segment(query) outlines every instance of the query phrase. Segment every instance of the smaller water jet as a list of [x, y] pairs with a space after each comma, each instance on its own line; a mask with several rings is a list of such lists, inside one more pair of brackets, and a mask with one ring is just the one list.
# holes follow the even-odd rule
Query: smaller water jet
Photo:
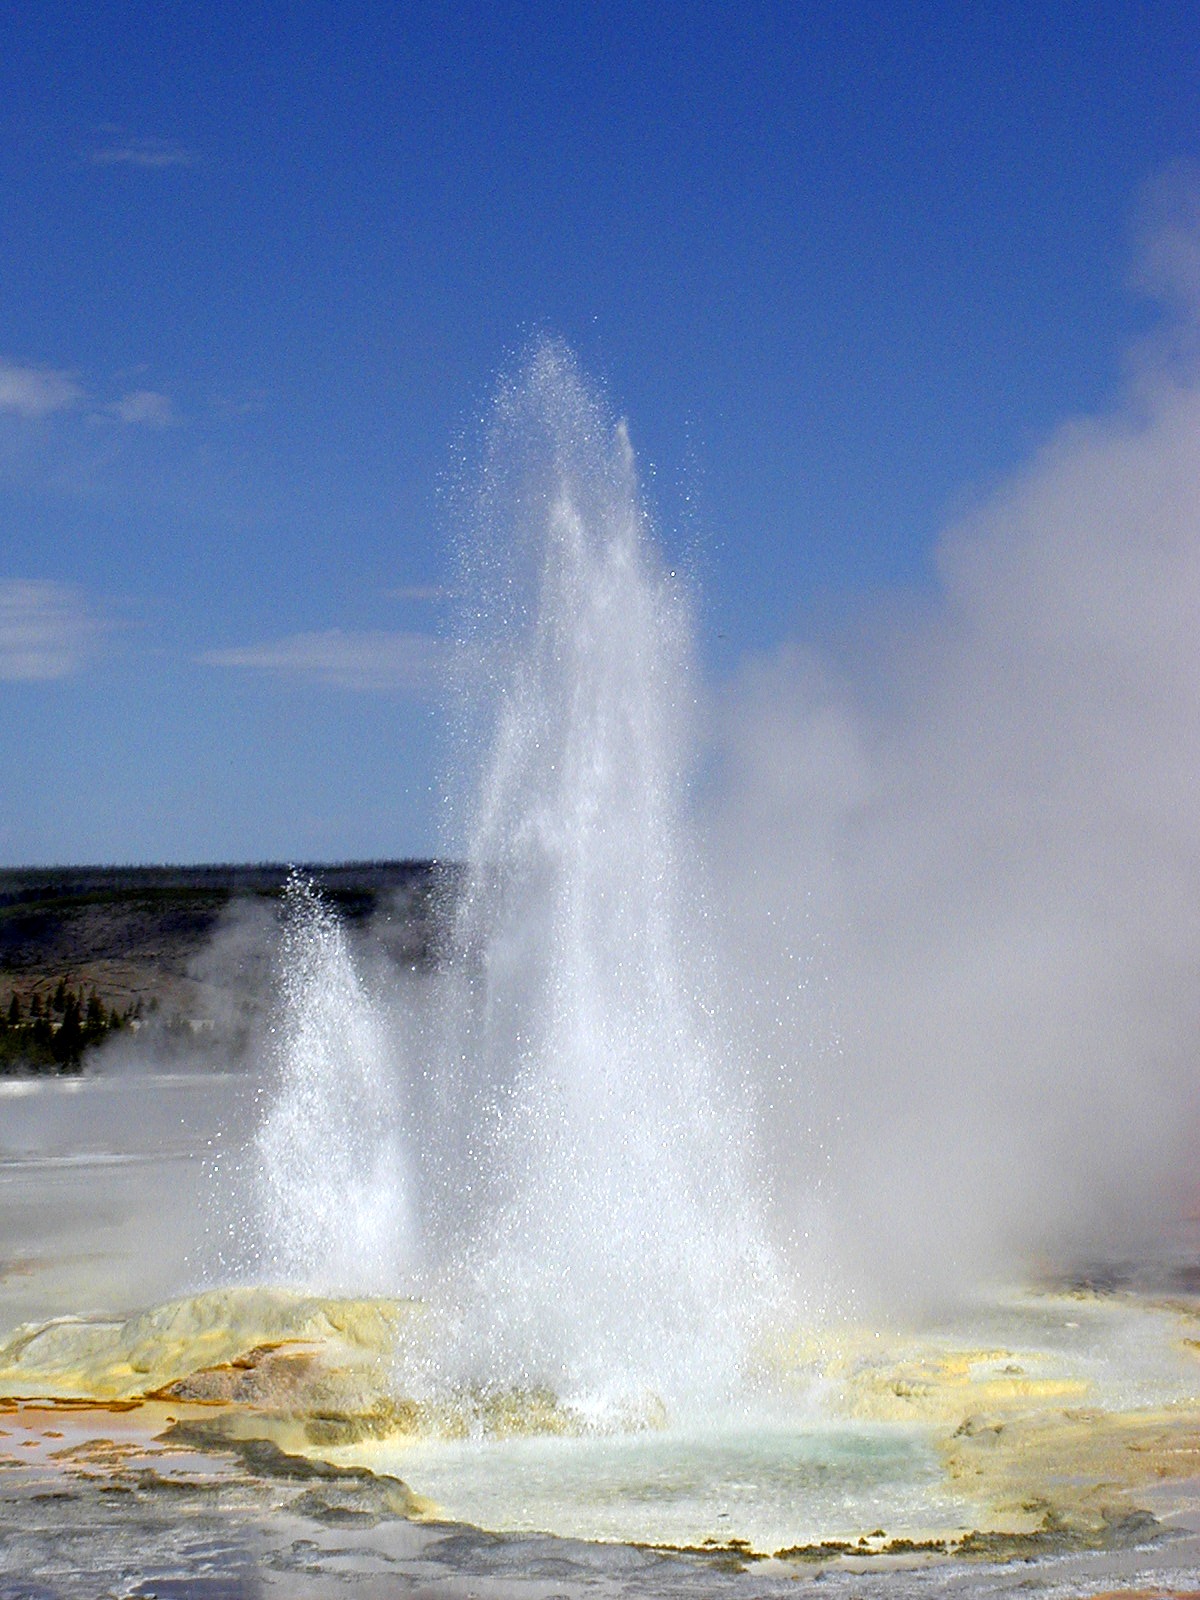
[[270, 1039], [267, 1109], [255, 1137], [251, 1225], [258, 1239], [256, 1273], [262, 1281], [333, 1291], [394, 1292], [413, 1254], [409, 1183], [400, 1127], [400, 1084], [394, 1066], [395, 1046], [382, 1011], [358, 973], [342, 923], [307, 876], [296, 871], [286, 885], [279, 971], [279, 1004]]

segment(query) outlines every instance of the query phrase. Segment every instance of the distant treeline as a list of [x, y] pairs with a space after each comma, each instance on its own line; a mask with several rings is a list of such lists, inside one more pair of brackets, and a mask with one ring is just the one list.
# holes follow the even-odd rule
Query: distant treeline
[[143, 896], [154, 899], [176, 895], [213, 895], [221, 900], [240, 895], [278, 896], [294, 869], [313, 877], [327, 898], [353, 916], [356, 906], [373, 909], [376, 896], [386, 889], [455, 883], [459, 870], [454, 864], [418, 859], [401, 859], [327, 864], [283, 863], [123, 866], [119, 865], [0, 868], [0, 913], [9, 908], [52, 905], [64, 902], [108, 901]]
[[[226, 908], [237, 899], [278, 899], [293, 868], [285, 864], [229, 864], [196, 866], [98, 866], [0, 869], [0, 978], [37, 973], [52, 980], [96, 959], [121, 959], [154, 948], [193, 946], [210, 934]], [[460, 871], [455, 865], [413, 860], [301, 866], [317, 883], [323, 896], [348, 923], [365, 922], [383, 908], [398, 908], [420, 944], [428, 945], [439, 907], [453, 891]]]
[[0, 1073], [80, 1071], [84, 1049], [105, 1039], [111, 1032], [138, 1023], [142, 1006], [129, 1007], [123, 1012], [107, 1007], [94, 990], [85, 998], [60, 980], [52, 995], [45, 998], [35, 992], [23, 1007], [19, 993], [13, 992], [6, 1008], [0, 1009]]
[[[139, 1042], [158, 1048], [204, 1036], [228, 1045], [213, 1017], [243, 1016], [263, 989], [263, 974], [254, 964], [264, 949], [262, 923], [254, 924], [253, 906], [278, 902], [293, 867], [284, 863], [0, 868], [0, 1072], [74, 1070], [85, 1052], [115, 1030], [154, 1020]], [[459, 866], [420, 859], [301, 865], [339, 916], [368, 935], [384, 957], [409, 970], [427, 970], [439, 961], [447, 912], [462, 878]], [[207, 956], [227, 929], [259, 928], [230, 962], [227, 951], [214, 965]]]

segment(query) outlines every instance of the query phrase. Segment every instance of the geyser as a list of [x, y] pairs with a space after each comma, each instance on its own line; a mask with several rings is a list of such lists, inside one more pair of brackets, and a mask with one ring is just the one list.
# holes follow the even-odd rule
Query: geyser
[[751, 1333], [778, 1290], [757, 1185], [746, 1084], [707, 963], [698, 853], [684, 814], [693, 695], [688, 598], [656, 550], [626, 430], [588, 390], [564, 346], [546, 341], [498, 402], [478, 515], [466, 548], [460, 678], [464, 764], [485, 753], [457, 814], [467, 845], [467, 877], [456, 906], [445, 1015], [451, 1018], [448, 1097], [468, 1110], [438, 1201], [454, 1208], [465, 1184], [487, 1196], [464, 1243], [464, 1348], [492, 1382], [542, 1383], [602, 1400], [649, 1391], [675, 1400], [725, 1391], [737, 1376]]
[[[698, 853], [685, 817], [691, 701], [691, 630], [686, 593], [656, 552], [625, 429], [585, 387], [567, 350], [546, 342], [498, 402], [473, 536], [465, 541], [459, 675], [461, 774], [451, 826], [467, 859], [447, 907], [444, 957], [413, 1005], [382, 1005], [366, 991], [338, 920], [302, 878], [288, 889], [281, 1006], [273, 1043], [277, 1087], [255, 1141], [257, 1230], [265, 1245], [255, 1270], [272, 1280], [350, 1291], [420, 1292], [433, 1304], [430, 1345], [402, 1381], [458, 1390], [544, 1388], [601, 1422], [728, 1394], [738, 1381], [753, 1334], [779, 1293], [755, 1167], [749, 1095], [707, 958]], [[424, 1257], [415, 1275], [400, 1276], [413, 1226], [407, 1214], [410, 1160]], [[413, 1129], [408, 1155], [397, 1146], [401, 1099]], [[402, 1089], [393, 1059], [419, 1068]]]
[[400, 1141], [400, 1088], [383, 1013], [355, 967], [344, 929], [306, 876], [294, 872], [286, 888], [278, 1005], [270, 1043], [269, 1101], [256, 1136], [249, 1228], [259, 1242], [254, 1272], [268, 1281], [326, 1289], [393, 1291], [412, 1251], [407, 1163]]

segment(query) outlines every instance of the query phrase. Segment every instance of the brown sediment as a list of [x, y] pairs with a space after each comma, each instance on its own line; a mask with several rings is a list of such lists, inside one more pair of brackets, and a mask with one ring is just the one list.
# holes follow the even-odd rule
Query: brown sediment
[[631, 1547], [663, 1556], [683, 1556], [702, 1559], [707, 1567], [716, 1572], [731, 1574], [744, 1573], [751, 1565], [771, 1559], [766, 1553], [753, 1549], [747, 1540], [735, 1538], [727, 1539], [709, 1538], [697, 1544], [648, 1543], [632, 1540]]
[[1155, 1542], [1162, 1532], [1160, 1523], [1149, 1511], [1110, 1509], [1087, 1521], [1069, 1520], [1052, 1508], [1038, 1507], [1037, 1523], [1025, 1532], [1009, 1528], [975, 1529], [954, 1536], [922, 1538], [888, 1537], [878, 1534], [856, 1540], [825, 1540], [783, 1548], [774, 1553], [776, 1560], [792, 1563], [844, 1563], [862, 1560], [892, 1564], [899, 1558], [979, 1560], [1001, 1562], [1080, 1552], [1114, 1550]]
[[[214, 1427], [214, 1407], [147, 1402], [137, 1406], [60, 1407], [50, 1401], [16, 1406], [14, 1436], [0, 1456], [0, 1467], [17, 1466], [34, 1474], [42, 1497], [55, 1497], [87, 1485], [105, 1495], [144, 1497], [188, 1495], [203, 1505], [251, 1506], [267, 1514], [280, 1511], [333, 1525], [370, 1526], [387, 1519], [426, 1520], [429, 1508], [400, 1480], [357, 1467], [341, 1467], [292, 1455], [265, 1438], [237, 1439]], [[63, 1427], [47, 1427], [47, 1420], [62, 1420]]]
[[[22, 1456], [22, 1464], [28, 1466], [33, 1459], [48, 1471], [92, 1477], [107, 1476], [135, 1465], [161, 1464], [165, 1458], [183, 1456], [183, 1450], [162, 1440], [163, 1430], [177, 1422], [184, 1408], [134, 1402], [88, 1404], [79, 1401], [59, 1402], [40, 1399], [29, 1403], [15, 1402], [9, 1414], [10, 1428], [5, 1432], [8, 1442], [0, 1453], [0, 1461], [13, 1460], [13, 1450], [33, 1451], [36, 1457]], [[189, 1452], [188, 1469], [194, 1474], [210, 1470], [212, 1464]]]
[[177, 1422], [162, 1435], [163, 1443], [199, 1453], [225, 1452], [235, 1457], [257, 1478], [297, 1483], [370, 1486], [373, 1504], [381, 1504], [394, 1515], [417, 1520], [429, 1513], [429, 1504], [411, 1492], [403, 1481], [392, 1476], [375, 1473], [363, 1466], [342, 1466], [283, 1449], [271, 1439], [250, 1435], [239, 1436], [214, 1425], [210, 1419], [194, 1419]]
[[841, 1557], [867, 1554], [869, 1550], [854, 1542], [843, 1540], [826, 1540], [807, 1544], [799, 1544], [783, 1548], [775, 1552], [775, 1558], [782, 1561], [797, 1562], [814, 1562], [831, 1561]]
[[1140, 1587], [1136, 1589], [1108, 1589], [1091, 1595], [1088, 1600], [1200, 1600], [1200, 1589], [1180, 1590], [1176, 1588]]

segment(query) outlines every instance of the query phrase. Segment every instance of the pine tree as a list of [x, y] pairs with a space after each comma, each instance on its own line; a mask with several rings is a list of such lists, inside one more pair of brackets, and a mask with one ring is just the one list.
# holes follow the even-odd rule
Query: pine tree
[[68, 1068], [77, 1063], [84, 1044], [80, 1005], [77, 997], [73, 995], [68, 998], [64, 1011], [63, 1022], [53, 1039], [53, 1055], [62, 1067]]

